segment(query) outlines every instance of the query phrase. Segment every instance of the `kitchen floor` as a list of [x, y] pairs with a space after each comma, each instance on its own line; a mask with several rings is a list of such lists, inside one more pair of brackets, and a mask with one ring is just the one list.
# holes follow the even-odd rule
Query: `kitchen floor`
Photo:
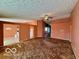
[[[35, 39], [31, 39], [24, 42], [19, 43], [9, 46], [3, 47], [3, 49], [0, 54], [0, 59], [76, 59], [73, 52], [71, 45], [71, 43], [69, 41], [57, 39], [51, 38], [47, 39], [43, 38], [33, 38]], [[7, 49], [8, 48], [10, 49]]]

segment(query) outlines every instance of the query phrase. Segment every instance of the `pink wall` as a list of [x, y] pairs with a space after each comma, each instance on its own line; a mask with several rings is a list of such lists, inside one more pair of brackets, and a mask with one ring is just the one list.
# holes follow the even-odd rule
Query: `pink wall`
[[37, 20], [33, 20], [29, 22], [26, 22], [31, 25], [37, 25]]
[[16, 35], [18, 25], [10, 24], [4, 24], [4, 38], [7, 38], [14, 37], [15, 33]]
[[52, 25], [51, 29], [52, 27], [51, 36], [52, 38], [56, 38], [60, 39], [67, 40], [71, 41], [71, 27], [70, 18], [64, 18], [66, 19], [61, 19], [53, 21], [52, 22], [51, 27]]
[[[7, 23], [8, 24], [4, 23], [4, 39], [8, 39], [8, 38], [11, 38], [14, 37], [15, 34], [16, 34], [17, 31], [17, 27], [19, 27], [20, 30], [19, 31], [20, 32], [20, 40], [26, 40], [29, 39], [29, 36], [30, 36], [30, 26], [31, 26], [35, 28], [37, 24], [37, 21], [35, 20], [26, 23], [22, 23], [18, 25], [17, 24], [9, 24]], [[37, 35], [34, 33], [34, 35]], [[36, 32], [36, 31], [33, 31]], [[36, 37], [34, 36], [34, 37]], [[36, 30], [36, 29], [35, 30]]]
[[24, 41], [29, 39], [30, 37], [30, 25], [28, 24], [20, 24], [20, 41]]
[[42, 20], [38, 20], [37, 25], [37, 37], [44, 37], [44, 21]]
[[30, 39], [30, 34], [31, 36], [30, 31], [31, 27], [34, 31], [32, 32], [34, 32], [33, 35], [34, 37], [32, 38], [36, 37], [37, 27], [36, 28], [37, 24], [37, 21], [34, 20], [32, 21], [21, 24], [20, 25], [20, 41], [24, 41]]
[[72, 22], [73, 28], [71, 29], [73, 29], [72, 33], [73, 31], [72, 36], [72, 45], [76, 58], [77, 59], [79, 59], [79, 0], [78, 1], [78, 2], [76, 6], [72, 12], [71, 16], [72, 18]]

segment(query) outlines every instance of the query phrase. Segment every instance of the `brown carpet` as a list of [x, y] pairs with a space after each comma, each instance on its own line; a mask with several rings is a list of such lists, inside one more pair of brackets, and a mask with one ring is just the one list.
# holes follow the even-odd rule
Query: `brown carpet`
[[23, 42], [24, 43], [20, 43], [10, 46], [5, 47], [8, 48], [6, 47], [12, 48], [16, 48], [17, 50], [17, 51], [14, 56], [13, 54], [8, 56], [7, 56], [3, 54], [7, 54], [4, 52], [0, 54], [0, 59], [75, 59], [75, 58], [74, 54], [72, 50], [71, 43], [68, 41], [57, 39], [46, 39], [46, 40], [43, 38], [35, 38], [37, 39], [33, 39]]

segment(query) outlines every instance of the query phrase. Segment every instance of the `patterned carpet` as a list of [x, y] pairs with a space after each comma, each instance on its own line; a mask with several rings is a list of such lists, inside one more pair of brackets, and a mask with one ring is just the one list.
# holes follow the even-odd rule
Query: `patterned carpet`
[[[54, 39], [50, 38], [52, 39], [37, 38], [35, 39], [31, 39], [27, 41], [15, 44], [16, 45], [7, 46], [5, 47], [3, 52], [0, 53], [0, 59], [75, 59], [75, 58], [74, 54], [72, 50], [71, 43], [68, 41], [58, 39]], [[13, 50], [12, 51], [10, 50], [11, 53], [7, 53], [5, 52], [6, 48], [11, 48], [9, 49], [16, 48], [17, 52], [15, 53], [12, 52]]]

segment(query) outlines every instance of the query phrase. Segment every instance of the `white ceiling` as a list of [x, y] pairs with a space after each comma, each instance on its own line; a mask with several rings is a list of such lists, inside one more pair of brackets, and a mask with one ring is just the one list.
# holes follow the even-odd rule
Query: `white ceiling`
[[53, 17], [58, 18], [65, 16], [65, 17], [69, 15], [70, 15], [70, 14], [74, 7], [77, 1], [78, 0], [1, 0], [0, 3], [0, 15], [1, 17], [5, 17], [16, 18], [29, 20], [33, 19], [37, 19], [41, 17], [46, 14], [47, 14]]

